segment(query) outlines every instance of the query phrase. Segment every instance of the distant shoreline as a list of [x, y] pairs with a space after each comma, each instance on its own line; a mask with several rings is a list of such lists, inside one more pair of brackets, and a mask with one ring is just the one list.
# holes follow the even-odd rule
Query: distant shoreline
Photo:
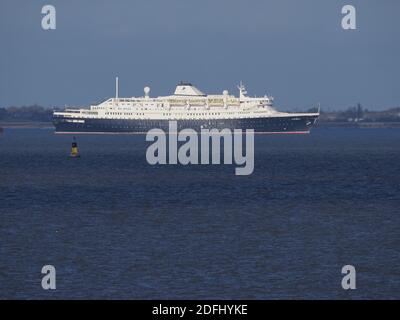
[[319, 122], [314, 126], [317, 128], [354, 128], [367, 129], [388, 128], [400, 128], [400, 122], [365, 122], [359, 121], [361, 122]]
[[[400, 122], [363, 122], [317, 122], [314, 128], [358, 128], [362, 129], [369, 128], [400, 128]], [[54, 129], [52, 122], [23, 121], [0, 121], [0, 127], [4, 129]]]

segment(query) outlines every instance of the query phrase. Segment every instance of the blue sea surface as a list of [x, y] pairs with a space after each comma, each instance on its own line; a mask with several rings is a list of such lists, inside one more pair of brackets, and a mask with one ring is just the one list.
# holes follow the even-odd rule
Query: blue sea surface
[[[85, 298], [130, 299], [400, 299], [400, 129], [352, 129], [316, 128], [308, 135], [277, 135], [255, 136], [255, 172], [248, 176], [235, 176], [235, 165], [149, 165], [146, 160], [146, 149], [149, 144], [142, 135], [78, 135], [78, 143], [82, 157], [78, 159], [69, 158], [72, 136], [57, 135], [50, 129], [7, 129], [0, 137], [0, 299], [39, 299]], [[57, 289], [44, 291], [41, 286], [42, 265], [54, 265], [57, 271]], [[357, 268], [356, 290], [342, 290], [342, 266], [349, 264]]]

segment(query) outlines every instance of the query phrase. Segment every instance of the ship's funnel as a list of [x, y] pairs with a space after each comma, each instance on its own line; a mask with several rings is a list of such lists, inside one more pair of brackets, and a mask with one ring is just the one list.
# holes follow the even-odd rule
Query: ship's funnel
[[179, 84], [178, 84], [175, 90], [174, 95], [183, 96], [204, 96], [206, 95], [190, 83], [186, 83], [182, 82]]

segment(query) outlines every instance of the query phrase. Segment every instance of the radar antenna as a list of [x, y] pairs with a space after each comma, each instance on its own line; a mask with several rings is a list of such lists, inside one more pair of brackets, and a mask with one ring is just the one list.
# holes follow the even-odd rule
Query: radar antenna
[[246, 95], [247, 93], [245, 86], [242, 82], [241, 80], [239, 86], [236, 87], [239, 89], [239, 94], [240, 94], [239, 96], [241, 102], [242, 100]]

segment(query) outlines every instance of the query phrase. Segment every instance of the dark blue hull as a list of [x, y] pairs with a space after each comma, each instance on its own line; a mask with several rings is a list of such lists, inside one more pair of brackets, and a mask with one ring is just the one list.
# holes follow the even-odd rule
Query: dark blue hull
[[[318, 117], [316, 114], [288, 117], [253, 118], [243, 119], [183, 120], [176, 120], [178, 128], [178, 130], [189, 128], [199, 131], [202, 129], [220, 129], [253, 129], [257, 133], [308, 133], [311, 127], [315, 122]], [[169, 120], [136, 120], [114, 119], [83, 119], [59, 117], [54, 117], [53, 122], [57, 133], [147, 133], [150, 129], [158, 128], [168, 132], [169, 130]]]

